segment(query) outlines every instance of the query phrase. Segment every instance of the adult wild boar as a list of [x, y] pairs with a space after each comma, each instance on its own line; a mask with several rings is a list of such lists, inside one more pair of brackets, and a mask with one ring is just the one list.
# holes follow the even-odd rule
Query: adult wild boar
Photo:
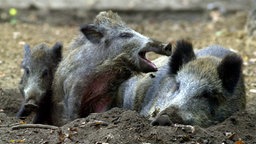
[[52, 117], [54, 125], [62, 125], [69, 121], [73, 120], [80, 117], [85, 117], [91, 113], [98, 112], [102, 112], [107, 110], [116, 104], [113, 103], [116, 96], [116, 92], [120, 84], [132, 76], [137, 73], [157, 71], [157, 67], [145, 57], [146, 53], [152, 51], [160, 54], [171, 55], [171, 45], [166, 45], [142, 35], [128, 27], [117, 14], [110, 11], [108, 12], [101, 12], [96, 17], [93, 24], [84, 25], [80, 28], [81, 34], [71, 43], [70, 52], [64, 60], [60, 64], [55, 74], [53, 88], [54, 92]]
[[172, 122], [177, 123], [195, 125], [206, 127], [224, 120], [235, 112], [245, 108], [245, 90], [242, 72], [242, 61], [241, 57], [231, 51], [219, 46], [213, 46], [200, 50], [195, 55], [191, 43], [181, 40], [176, 43], [176, 48], [173, 48], [173, 53], [169, 60], [165, 58], [161, 58], [155, 61], [156, 63], [165, 62], [165, 64], [153, 75], [149, 74], [135, 76], [120, 86], [118, 97], [119, 106], [137, 111], [142, 115], [149, 116], [153, 119], [152, 124], [155, 125], [170, 125]]
[[24, 57], [21, 65], [24, 70], [24, 72], [21, 80], [19, 86], [20, 91], [24, 98], [24, 101], [17, 115], [20, 118], [24, 118], [30, 115], [33, 110], [36, 114], [33, 120], [33, 123], [48, 123], [50, 117], [49, 113], [51, 104], [50, 105], [52, 93], [51, 84], [52, 86], [53, 77], [59, 62], [61, 61], [62, 55], [62, 44], [58, 42], [50, 49], [46, 44], [37, 44], [31, 51], [29, 45], [24, 45]]

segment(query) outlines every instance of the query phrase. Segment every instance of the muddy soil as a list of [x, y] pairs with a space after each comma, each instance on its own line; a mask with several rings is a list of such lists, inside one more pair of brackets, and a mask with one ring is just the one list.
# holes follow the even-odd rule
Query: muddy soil
[[[247, 35], [247, 31], [244, 30], [246, 22], [247, 12], [240, 11], [223, 16], [214, 15], [210, 18], [209, 13], [175, 13], [155, 14], [132, 13], [120, 14], [127, 23], [131, 27], [143, 34], [164, 42], [166, 42], [183, 38], [191, 40], [195, 48], [200, 48], [208, 46], [212, 44], [219, 44], [237, 51], [244, 58], [244, 69], [247, 97], [247, 107], [245, 111], [238, 112], [223, 122], [207, 128], [175, 125], [165, 127], [159, 126], [151, 126], [149, 121], [134, 111], [126, 110], [115, 108], [104, 113], [92, 114], [85, 118], [75, 120], [59, 128], [52, 127], [48, 129], [40, 128], [25, 128], [15, 129], [17, 124], [30, 123], [29, 119], [24, 122], [15, 118], [15, 114], [20, 106], [22, 98], [18, 90], [18, 85], [22, 72], [20, 68], [20, 64], [23, 56], [23, 44], [28, 43], [32, 46], [42, 42], [52, 45], [57, 41], [63, 42], [66, 54], [68, 45], [78, 32], [78, 26], [82, 23], [90, 23], [90, 21], [95, 15], [91, 14], [85, 18], [77, 20], [68, 15], [66, 17], [55, 15], [53, 17], [44, 19], [36, 14], [31, 14], [27, 16], [22, 15], [17, 18], [17, 24], [10, 24], [9, 19], [3, 20], [0, 24], [1, 29], [0, 38], [0, 139], [0, 143], [39, 143], [43, 144], [50, 143], [95, 143], [99, 144], [106, 143], [206, 143], [234, 143], [238, 144], [249, 143], [256, 143], [256, 57], [256, 39]], [[153, 59], [158, 56], [152, 54], [149, 56]], [[22, 20], [25, 16], [27, 21]], [[56, 20], [57, 18], [61, 18], [61, 20]]]

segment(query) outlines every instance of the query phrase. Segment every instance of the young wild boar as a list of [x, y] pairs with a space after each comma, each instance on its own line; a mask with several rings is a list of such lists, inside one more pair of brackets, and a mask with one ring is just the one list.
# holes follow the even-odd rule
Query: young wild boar
[[[153, 125], [170, 125], [171, 122], [184, 124], [197, 125], [204, 127], [206, 127], [224, 120], [237, 111], [245, 108], [245, 91], [242, 70], [242, 61], [241, 57], [231, 51], [218, 46], [211, 46], [194, 53], [191, 43], [184, 41], [178, 41], [176, 44], [176, 48], [173, 48], [173, 53], [168, 62], [158, 70], [152, 78], [152, 74], [146, 74], [146, 76], [134, 76], [120, 87], [118, 100], [121, 107], [138, 111], [141, 115], [150, 116], [155, 120], [151, 121]], [[165, 61], [163, 59], [156, 60], [159, 62]]]
[[17, 115], [20, 118], [24, 118], [30, 115], [33, 111], [37, 113], [33, 120], [33, 123], [49, 123], [50, 114], [49, 116], [51, 98], [52, 94], [52, 90], [51, 87], [54, 75], [59, 62], [61, 61], [62, 55], [62, 43], [57, 43], [50, 49], [46, 44], [40, 44], [35, 46], [31, 51], [29, 45], [24, 45], [24, 58], [21, 65], [24, 70], [24, 73], [20, 82], [19, 87], [20, 91], [24, 98], [24, 101]]
[[113, 100], [116, 98], [116, 91], [120, 84], [129, 78], [134, 74], [141, 72], [148, 72], [157, 71], [157, 67], [150, 61], [145, 56], [147, 52], [152, 51], [160, 54], [171, 55], [171, 46], [163, 44], [144, 36], [128, 27], [121, 19], [118, 15], [110, 11], [111, 12], [102, 12], [97, 15], [93, 24], [84, 25], [80, 29], [81, 33], [71, 44], [70, 52], [67, 56], [60, 64], [55, 74], [53, 88], [54, 91], [53, 108], [52, 116], [54, 125], [62, 125], [69, 121], [73, 120], [80, 117], [85, 117], [91, 113], [107, 111], [106, 110], [115, 105]]

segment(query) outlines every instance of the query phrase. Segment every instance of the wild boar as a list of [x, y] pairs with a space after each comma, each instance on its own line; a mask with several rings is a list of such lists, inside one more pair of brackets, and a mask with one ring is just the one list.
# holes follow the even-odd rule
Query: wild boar
[[93, 24], [88, 24], [80, 27], [81, 34], [72, 41], [70, 48], [70, 53], [61, 62], [55, 74], [53, 88], [54, 92], [52, 117], [54, 125], [62, 125], [69, 121], [73, 120], [80, 117], [85, 117], [91, 113], [102, 112], [107, 110], [115, 105], [114, 100], [116, 97], [116, 92], [120, 84], [134, 75], [142, 72], [146, 73], [148, 72], [157, 71], [157, 67], [152, 62], [146, 58], [146, 53], [151, 51], [160, 54], [171, 55], [171, 46], [162, 43], [142, 35], [127, 26], [118, 15], [110, 11], [108, 12], [102, 12], [97, 15]]
[[180, 39], [173, 48], [173, 52], [172, 56], [158, 59], [155, 62], [162, 65], [157, 72], [143, 75], [134, 76], [120, 86], [117, 100], [118, 106], [138, 111], [141, 115], [151, 117], [153, 125], [170, 125], [171, 123], [175, 123], [195, 125], [206, 127], [222, 121], [229, 117], [235, 112], [244, 109], [246, 101], [245, 96], [245, 89], [242, 71], [242, 59], [240, 56], [233, 52], [220, 46], [212, 46], [202, 49], [195, 53], [191, 43]]
[[29, 45], [24, 45], [24, 57], [21, 65], [24, 70], [24, 72], [21, 80], [19, 86], [20, 91], [24, 98], [24, 101], [17, 115], [20, 118], [24, 118], [30, 115], [33, 110], [36, 114], [33, 120], [33, 123], [48, 123], [50, 116], [50, 112], [49, 114], [51, 103], [52, 91], [51, 87], [55, 71], [58, 65], [62, 58], [62, 44], [58, 42], [50, 49], [46, 44], [38, 44], [31, 51]]

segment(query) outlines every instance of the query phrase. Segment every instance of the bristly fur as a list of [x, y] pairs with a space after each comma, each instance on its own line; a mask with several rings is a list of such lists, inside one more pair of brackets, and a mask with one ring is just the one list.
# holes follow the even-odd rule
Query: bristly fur
[[49, 48], [45, 45], [47, 44], [41, 43], [43, 44], [36, 45], [34, 49], [32, 49], [32, 55], [30, 55], [34, 58], [32, 59], [39, 59], [46, 56], [47, 52], [47, 48]]
[[120, 17], [119, 17], [117, 13], [113, 13], [112, 11], [107, 11], [109, 12], [103, 11], [105, 12], [100, 12], [96, 17], [94, 21], [95, 24], [99, 25], [103, 25], [109, 27], [121, 27], [125, 26], [125, 24]]
[[[94, 20], [94, 24], [98, 25], [99, 26], [107, 27], [111, 28], [118, 27], [126, 27], [126, 25], [118, 15], [118, 14], [111, 11], [103, 11], [98, 14]], [[84, 35], [85, 34], [79, 33], [72, 41], [69, 45], [70, 50], [77, 48], [84, 45], [88, 40], [87, 39]]]
[[[93, 112], [103, 112], [115, 105], [115, 97], [117, 97], [117, 90], [121, 84], [135, 74], [138, 73], [155, 71], [156, 67], [148, 61], [146, 59], [144, 54], [150, 51], [161, 54], [170, 55], [170, 47], [166, 50], [166, 44], [164, 44], [142, 35], [125, 25], [125, 24], [117, 14], [110, 11], [108, 12], [102, 12], [97, 15], [94, 23], [81, 26], [78, 38], [74, 39], [71, 45], [71, 50], [67, 57], [62, 60], [55, 74], [53, 85], [53, 104], [54, 106], [52, 114], [53, 122], [56, 125], [62, 125], [69, 121], [80, 117], [84, 117]], [[121, 34], [127, 34], [132, 36], [125, 36]]]

